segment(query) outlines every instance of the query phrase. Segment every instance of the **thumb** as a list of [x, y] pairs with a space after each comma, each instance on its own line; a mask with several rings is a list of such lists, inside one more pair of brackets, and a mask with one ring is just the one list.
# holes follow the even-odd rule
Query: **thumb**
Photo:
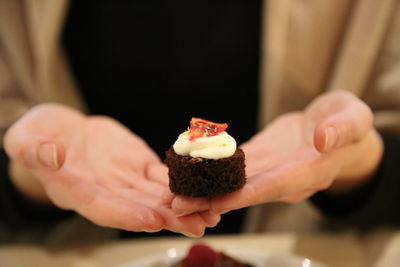
[[317, 150], [325, 153], [341, 147], [355, 143], [362, 140], [368, 133], [372, 127], [373, 115], [369, 107], [360, 100], [354, 99], [341, 108], [341, 110], [325, 116], [321, 121], [317, 123], [314, 132], [314, 144]]
[[4, 139], [4, 147], [9, 157], [25, 167], [35, 169], [40, 169], [57, 170], [61, 168], [65, 160], [65, 148], [63, 144], [54, 137], [30, 134], [25, 132], [19, 132], [15, 129], [11, 128], [7, 133]]

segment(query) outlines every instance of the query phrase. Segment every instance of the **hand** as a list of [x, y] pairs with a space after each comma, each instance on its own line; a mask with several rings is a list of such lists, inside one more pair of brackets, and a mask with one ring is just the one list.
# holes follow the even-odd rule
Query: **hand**
[[[45, 104], [34, 108], [10, 128], [4, 139], [5, 149], [12, 160], [13, 170], [11, 177], [24, 194], [37, 199], [43, 199], [38, 190], [34, 191], [24, 185], [38, 181], [43, 188], [48, 198], [57, 206], [63, 209], [73, 210], [99, 225], [127, 230], [152, 232], [164, 229], [192, 236], [201, 236], [206, 226], [216, 226], [221, 216], [208, 212], [178, 218], [168, 207], [161, 204], [161, 194], [168, 189], [168, 178], [166, 168], [142, 140], [112, 118], [99, 116], [87, 117], [67, 107], [55, 104]], [[28, 180], [27, 175], [19, 175], [29, 173], [34, 174]]]
[[373, 173], [379, 164], [383, 150], [381, 139], [372, 126], [373, 117], [369, 108], [361, 101], [350, 93], [342, 92], [335, 92], [322, 95], [310, 104], [304, 112], [289, 113], [279, 117], [258, 134], [241, 146], [246, 154], [246, 162], [247, 182], [243, 189], [224, 196], [211, 199], [194, 199], [182, 196], [164, 195], [164, 202], [170, 205], [176, 214], [183, 215], [208, 209], [216, 213], [224, 213], [228, 211], [262, 203], [280, 201], [292, 203], [300, 201], [321, 190], [329, 190], [334, 193], [338, 193], [350, 190], [365, 182]]

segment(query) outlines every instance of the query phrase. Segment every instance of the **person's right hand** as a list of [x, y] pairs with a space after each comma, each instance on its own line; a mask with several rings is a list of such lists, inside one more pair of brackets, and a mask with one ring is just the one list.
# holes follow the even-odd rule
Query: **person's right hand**
[[[206, 226], [214, 226], [220, 221], [220, 216], [209, 211], [182, 217], [176, 216], [169, 207], [162, 204], [161, 195], [168, 187], [167, 169], [144, 142], [118, 122], [108, 117], [100, 116], [88, 117], [70, 108], [57, 104], [42, 104], [30, 110], [8, 130], [4, 139], [4, 146], [11, 159], [12, 169], [25, 169], [39, 181], [49, 199], [59, 208], [73, 210], [99, 225], [133, 231], [153, 232], [165, 229], [191, 236], [201, 236]], [[28, 192], [35, 189], [25, 186], [24, 177], [11, 177], [25, 195], [35, 196], [36, 192]], [[27, 172], [16, 171], [11, 176]], [[27, 185], [33, 181], [26, 181]]]
[[354, 95], [345, 91], [336, 91], [323, 94], [312, 101], [304, 111], [286, 113], [278, 117], [252, 138], [241, 146], [246, 155], [246, 167], [247, 181], [243, 188], [232, 193], [210, 199], [206, 198], [191, 198], [179, 195], [174, 195], [168, 192], [164, 196], [165, 205], [170, 205], [176, 214], [184, 215], [207, 210], [220, 214], [236, 209], [272, 202], [281, 202], [294, 203], [304, 200], [319, 191], [326, 191], [332, 194], [340, 194], [354, 190], [364, 184], [373, 176], [380, 164], [384, 148], [381, 137], [373, 126], [373, 113], [367, 105]]

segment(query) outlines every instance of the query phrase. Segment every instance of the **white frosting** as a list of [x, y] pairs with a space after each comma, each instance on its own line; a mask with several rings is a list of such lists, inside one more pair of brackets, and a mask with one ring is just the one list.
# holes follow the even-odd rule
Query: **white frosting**
[[173, 146], [174, 149], [177, 154], [183, 156], [199, 157], [209, 159], [217, 159], [229, 157], [235, 153], [236, 149], [236, 142], [234, 138], [225, 132], [219, 133], [218, 135], [206, 137], [199, 137], [194, 139], [193, 141], [189, 140], [189, 132], [187, 131], [181, 134], [180, 134]]

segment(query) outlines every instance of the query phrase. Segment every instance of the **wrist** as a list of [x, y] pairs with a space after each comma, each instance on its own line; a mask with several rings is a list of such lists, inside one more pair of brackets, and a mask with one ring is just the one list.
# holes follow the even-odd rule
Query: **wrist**
[[370, 179], [371, 179], [379, 166], [382, 158], [384, 148], [382, 139], [379, 133], [373, 128], [364, 139], [357, 143], [348, 146], [338, 151], [338, 156], [343, 159], [343, 164], [340, 172], [333, 183], [327, 190], [329, 192], [335, 194], [344, 193], [353, 190], [366, 183]]

